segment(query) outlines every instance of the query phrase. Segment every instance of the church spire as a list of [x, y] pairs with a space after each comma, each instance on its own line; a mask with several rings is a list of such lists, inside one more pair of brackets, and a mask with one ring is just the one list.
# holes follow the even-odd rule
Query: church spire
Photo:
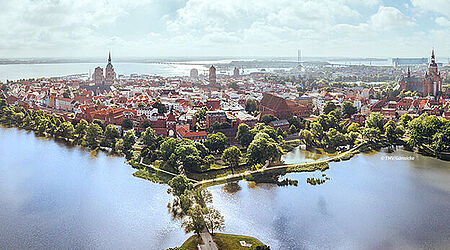
[[109, 50], [109, 54], [108, 63], [111, 63], [111, 52]]

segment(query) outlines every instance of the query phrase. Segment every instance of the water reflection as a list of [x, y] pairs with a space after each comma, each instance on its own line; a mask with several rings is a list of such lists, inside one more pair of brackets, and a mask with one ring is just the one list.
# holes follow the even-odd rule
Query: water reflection
[[[321, 185], [312, 186], [306, 183], [306, 178], [313, 176], [322, 177], [322, 172], [287, 174], [288, 178], [299, 180], [299, 187], [277, 187], [271, 184], [257, 185], [258, 188], [252, 188], [243, 181], [239, 182], [241, 190], [231, 196], [219, 186], [209, 188], [213, 194], [215, 205], [225, 217], [226, 231], [239, 234], [251, 234], [276, 249], [382, 249], [386, 248], [397, 249], [450, 249], [450, 243], [450, 188], [450, 163], [398, 149], [390, 153], [384, 150], [375, 154], [360, 154], [348, 161], [332, 163], [326, 173], [332, 179]], [[386, 156], [415, 157], [412, 161], [383, 160]]]
[[[360, 154], [348, 161], [331, 163], [325, 175], [332, 179], [321, 185], [311, 186], [305, 182], [308, 177], [322, 178], [322, 172], [286, 174], [287, 178], [298, 180], [299, 187], [290, 186], [278, 187], [273, 184], [258, 184], [243, 181], [209, 188], [213, 195], [214, 205], [225, 217], [225, 232], [255, 236], [274, 249], [450, 249], [450, 163], [398, 149], [391, 153], [384, 151], [378, 153]], [[0, 128], [0, 249], [47, 248], [116, 249], [164, 249], [179, 245], [187, 238], [178, 222], [172, 220], [166, 206], [173, 198], [166, 193], [167, 186], [156, 184], [132, 177], [133, 170], [123, 162], [123, 158], [111, 157], [100, 151], [96, 157], [89, 157], [90, 152], [37, 138], [32, 134], [20, 130]], [[294, 152], [291, 161], [304, 161], [316, 157], [300, 151]], [[414, 160], [389, 160], [384, 156], [414, 157]]]
[[96, 157], [90, 157], [90, 152], [61, 143], [56, 143], [52, 140], [42, 140], [23, 130], [0, 128], [0, 249], [22, 249], [26, 248], [45, 249], [163, 249], [180, 245], [187, 237], [182, 230], [179, 222], [172, 221], [166, 207], [171, 198], [166, 192], [167, 186], [152, 183], [132, 176], [133, 171], [121, 157], [110, 157], [99, 151]]
[[241, 188], [237, 182], [230, 182], [228, 183], [223, 185], [222, 188], [224, 191], [230, 194], [233, 194], [239, 191], [240, 189], [241, 191]]
[[300, 163], [305, 162], [309, 162], [334, 156], [336, 155], [336, 153], [332, 153], [332, 154], [326, 152], [320, 149], [311, 149], [305, 150], [307, 149], [302, 148], [302, 146], [298, 146], [291, 151], [284, 155], [283, 155], [281, 159], [287, 164]]

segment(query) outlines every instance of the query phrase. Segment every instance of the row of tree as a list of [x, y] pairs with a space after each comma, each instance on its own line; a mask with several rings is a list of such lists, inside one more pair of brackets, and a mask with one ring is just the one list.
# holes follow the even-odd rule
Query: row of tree
[[353, 145], [359, 134], [353, 128], [349, 130], [343, 122], [343, 119], [351, 117], [357, 110], [352, 103], [345, 101], [339, 106], [332, 102], [327, 102], [323, 109], [323, 114], [320, 115], [316, 121], [312, 122], [307, 121], [304, 128], [299, 132], [299, 136], [303, 143], [308, 147], [318, 147], [326, 149], [330, 151], [334, 151], [339, 147], [349, 145]]
[[213, 235], [215, 231], [220, 230], [224, 227], [224, 219], [220, 212], [211, 206], [212, 200], [212, 195], [208, 190], [201, 188], [194, 188], [192, 183], [183, 175], [178, 175], [170, 180], [168, 183], [169, 187], [168, 192], [174, 196], [173, 202], [168, 204], [169, 211], [172, 215], [173, 219], [177, 220], [181, 220], [186, 233], [194, 232], [198, 237], [206, 227]]
[[450, 152], [450, 121], [445, 119], [434, 116], [435, 115], [430, 116], [425, 113], [419, 117], [413, 120], [407, 121], [407, 125], [409, 136], [408, 144], [412, 147], [421, 147], [424, 145], [430, 146], [437, 154], [443, 152]]
[[22, 108], [15, 108], [7, 104], [6, 100], [2, 99], [0, 102], [0, 122], [10, 126], [14, 126], [28, 130], [32, 130], [41, 135], [48, 135], [65, 140], [69, 142], [94, 149], [99, 146], [108, 147], [117, 153], [124, 153], [128, 160], [137, 153], [132, 150], [136, 141], [136, 137], [133, 131], [129, 130], [123, 134], [118, 127], [111, 125], [104, 126], [100, 120], [95, 120], [90, 123], [85, 120], [81, 120], [73, 123], [64, 119], [65, 118], [46, 114], [41, 110], [29, 110]]

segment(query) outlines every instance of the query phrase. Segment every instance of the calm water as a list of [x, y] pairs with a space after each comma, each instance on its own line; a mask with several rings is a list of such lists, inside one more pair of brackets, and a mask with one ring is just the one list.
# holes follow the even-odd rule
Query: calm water
[[308, 151], [303, 149], [302, 150], [300, 146], [295, 148], [287, 154], [283, 155], [281, 159], [284, 163], [289, 164], [299, 163], [304, 162], [309, 162], [321, 159], [324, 159], [333, 156], [337, 155], [335, 154], [328, 154], [324, 152], [320, 152], [319, 150], [312, 150]]
[[[450, 163], [422, 156], [398, 149], [395, 153], [382, 152], [371, 155], [359, 155], [346, 162], [332, 163], [326, 174], [331, 180], [319, 186], [312, 186], [306, 183], [306, 177], [320, 178], [322, 173], [303, 173], [287, 174], [289, 178], [299, 180], [299, 187], [277, 187], [273, 185], [259, 185], [255, 186], [243, 181], [239, 182], [240, 190], [234, 194], [226, 193], [222, 187], [211, 187], [216, 207], [223, 213], [228, 227], [226, 231], [241, 234], [251, 234], [276, 249], [450, 249]], [[415, 160], [384, 160], [386, 156], [415, 157]], [[295, 150], [292, 154], [298, 154]]]
[[166, 192], [167, 187], [132, 177], [133, 170], [125, 164], [123, 158], [109, 157], [101, 152], [95, 157], [77, 148], [70, 148], [50, 140], [38, 139], [33, 134], [21, 130], [0, 128], [0, 249], [22, 249], [26, 248], [41, 249], [163, 249], [180, 245], [186, 237], [179, 223], [173, 222], [167, 212], [167, 204], [171, 198]]
[[[64, 76], [76, 74], [93, 73], [95, 67], [99, 66], [105, 68], [106, 62], [104, 63], [69, 63], [47, 64], [16, 64], [0, 65], [0, 81], [23, 79], [43, 77], [51, 77]], [[136, 74], [163, 75], [161, 76], [189, 76], [189, 71], [193, 68], [198, 68], [199, 73], [203, 73], [204, 69], [201, 65], [164, 64], [146, 63], [113, 63], [116, 73], [125, 75]]]
[[[277, 249], [450, 249], [450, 163], [413, 154], [399, 149], [394, 153], [383, 152], [370, 155], [359, 155], [346, 162], [332, 163], [326, 174], [332, 179], [319, 186], [311, 186], [305, 182], [307, 177], [320, 177], [321, 173], [288, 174], [289, 178], [299, 180], [299, 187], [277, 187], [273, 185], [256, 185], [242, 181], [238, 183], [240, 190], [233, 193], [226, 192], [223, 186], [210, 187], [214, 200], [214, 205], [225, 216], [226, 232], [253, 236]], [[133, 170], [123, 163], [123, 158], [109, 157], [102, 153], [95, 156], [77, 148], [70, 148], [50, 140], [36, 138], [33, 134], [21, 130], [0, 128], [0, 249], [46, 248], [57, 249], [162, 249], [179, 245], [187, 238], [178, 222], [172, 222], [166, 207], [171, 198], [166, 192], [167, 187], [131, 177]], [[383, 160], [383, 156], [413, 156], [416, 160]]]
[[[77, 74], [84, 74], [93, 73], [95, 67], [99, 66], [104, 68], [106, 63], [64, 63], [42, 64], [10, 64], [0, 65], [0, 81], [24, 79], [44, 77], [55, 77], [72, 75]], [[116, 73], [121, 75], [140, 74], [155, 75], [167, 77], [174, 76], [189, 76], [190, 71], [192, 68], [196, 68], [200, 74], [208, 75], [207, 69], [201, 64], [211, 64], [224, 63], [225, 61], [219, 60], [217, 61], [194, 61], [181, 64], [167, 64], [145, 63], [117, 63], [113, 63]], [[231, 69], [227, 71], [218, 71], [218, 75], [230, 75], [233, 73]], [[245, 73], [257, 72], [261, 69], [251, 68], [246, 68]], [[268, 68], [267, 71], [272, 72], [277, 68]]]

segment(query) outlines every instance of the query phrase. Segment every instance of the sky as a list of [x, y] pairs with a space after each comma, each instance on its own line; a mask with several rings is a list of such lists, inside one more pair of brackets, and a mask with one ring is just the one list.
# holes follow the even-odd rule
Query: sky
[[110, 49], [114, 57], [165, 57], [206, 56], [295, 56], [300, 48], [304, 57], [429, 57], [431, 48], [435, 48], [437, 56], [450, 57], [450, 0], [396, 0], [392, 1], [374, 0], [0, 0], [0, 58], [33, 57], [105, 57]]

